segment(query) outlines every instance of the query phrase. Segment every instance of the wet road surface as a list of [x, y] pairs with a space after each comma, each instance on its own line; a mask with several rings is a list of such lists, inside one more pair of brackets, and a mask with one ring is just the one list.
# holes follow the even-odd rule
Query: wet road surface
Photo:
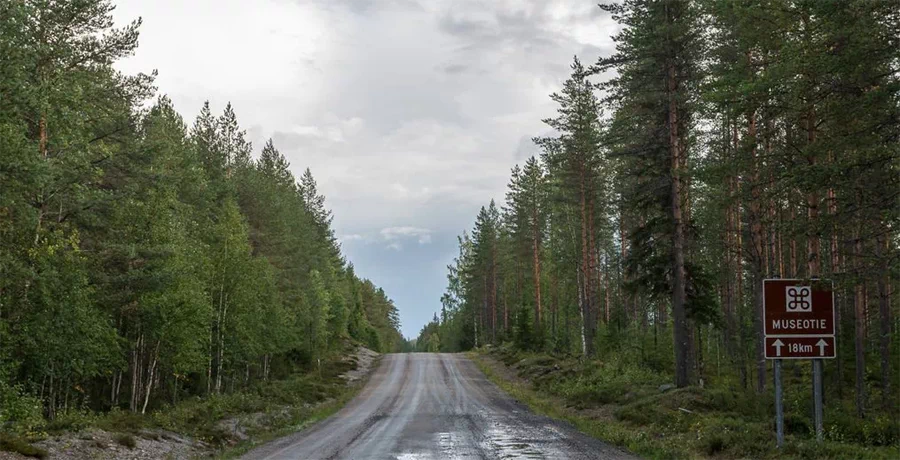
[[461, 355], [412, 353], [386, 355], [360, 394], [337, 413], [307, 430], [271, 442], [249, 452], [243, 459], [356, 459], [427, 460], [462, 459], [632, 459], [636, 457], [582, 434], [567, 424], [534, 414], [493, 385], [468, 358]]

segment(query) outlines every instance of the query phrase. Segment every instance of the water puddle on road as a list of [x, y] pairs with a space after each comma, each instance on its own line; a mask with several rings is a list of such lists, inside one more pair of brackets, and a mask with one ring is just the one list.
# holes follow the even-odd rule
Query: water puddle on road
[[[482, 444], [486, 450], [495, 452], [498, 458], [505, 459], [542, 459], [547, 458], [545, 449], [539, 449], [532, 443], [537, 439], [541, 439], [541, 435], [538, 433], [524, 432], [499, 422], [491, 423], [491, 427], [487, 430], [485, 438]], [[549, 439], [542, 439], [541, 444], [546, 444]]]
[[466, 446], [466, 443], [459, 439], [459, 435], [451, 432], [438, 432], [433, 435], [437, 447], [434, 452], [406, 452], [398, 455], [396, 460], [461, 460], [473, 458], [478, 458], [477, 454], [468, 451], [473, 446]]

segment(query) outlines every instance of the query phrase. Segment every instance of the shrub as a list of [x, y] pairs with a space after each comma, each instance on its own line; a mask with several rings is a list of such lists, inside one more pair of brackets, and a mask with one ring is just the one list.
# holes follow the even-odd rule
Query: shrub
[[50, 432], [79, 431], [92, 425], [98, 419], [92, 413], [86, 410], [71, 410], [67, 412], [58, 414], [54, 420], [47, 422], [46, 426], [46, 430]]
[[25, 395], [21, 387], [17, 385], [11, 386], [6, 383], [2, 370], [0, 368], [0, 429], [17, 434], [27, 434], [39, 430], [43, 425], [42, 407], [40, 399]]
[[137, 446], [137, 442], [134, 436], [130, 434], [126, 433], [118, 433], [113, 436], [113, 440], [120, 445], [128, 448], [133, 449]]
[[20, 454], [29, 457], [43, 459], [48, 456], [48, 452], [45, 450], [32, 445], [26, 441], [18, 437], [7, 434], [0, 434], [0, 451], [6, 451]]

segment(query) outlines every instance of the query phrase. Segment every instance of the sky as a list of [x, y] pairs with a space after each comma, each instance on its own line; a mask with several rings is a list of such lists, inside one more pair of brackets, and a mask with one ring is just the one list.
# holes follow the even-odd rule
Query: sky
[[156, 83], [160, 94], [167, 94], [190, 125], [206, 99], [216, 114], [230, 101], [257, 154], [269, 137], [288, 160], [296, 178], [309, 166], [334, 215], [333, 228], [357, 273], [384, 288], [399, 309], [403, 335], [413, 338], [440, 308], [440, 297], [446, 286], [446, 267], [458, 253], [456, 236], [471, 228], [479, 208], [494, 199], [502, 203], [511, 167], [538, 153], [530, 138], [551, 133], [541, 120], [554, 115], [555, 106], [549, 97], [567, 77], [575, 54], [587, 65], [612, 52], [616, 23], [591, 0], [153, 0], [115, 0], [114, 18], [119, 27], [142, 17], [140, 44], [137, 53], [116, 65], [124, 73], [159, 71]]

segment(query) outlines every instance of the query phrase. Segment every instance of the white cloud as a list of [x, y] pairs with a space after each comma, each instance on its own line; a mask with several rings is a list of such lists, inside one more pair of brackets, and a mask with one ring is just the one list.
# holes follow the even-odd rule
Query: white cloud
[[343, 242], [348, 241], [358, 241], [367, 239], [367, 237], [363, 235], [359, 234], [347, 234], [343, 235], [339, 235], [337, 239]]
[[416, 237], [420, 239], [427, 237], [430, 242], [430, 238], [431, 230], [424, 228], [409, 226], [401, 226], [399, 227], [390, 227], [381, 229], [380, 234], [384, 239], [390, 241], [399, 239]]
[[[239, 0], [115, 0], [114, 18], [119, 26], [142, 16], [140, 44], [136, 54], [116, 66], [127, 74], [159, 69], [158, 88], [170, 96], [189, 125], [206, 98], [217, 113], [230, 101], [257, 151], [270, 136], [297, 177], [309, 166], [334, 214], [334, 230], [347, 245], [348, 258], [362, 268], [370, 255], [372, 272], [359, 272], [377, 282], [391, 272], [414, 271], [413, 284], [404, 279], [402, 285], [443, 284], [445, 275], [447, 247], [455, 244], [453, 236], [470, 227], [479, 208], [493, 198], [502, 201], [511, 166], [536, 152], [528, 139], [548, 132], [541, 119], [552, 116], [556, 108], [548, 96], [567, 78], [573, 53], [589, 65], [611, 48], [610, 34], [618, 28], [591, 0], [259, 0], [251, 3]], [[435, 292], [404, 291], [388, 293], [397, 299], [405, 334], [414, 334], [439, 306]], [[383, 244], [405, 256], [431, 259], [383, 258]]]

